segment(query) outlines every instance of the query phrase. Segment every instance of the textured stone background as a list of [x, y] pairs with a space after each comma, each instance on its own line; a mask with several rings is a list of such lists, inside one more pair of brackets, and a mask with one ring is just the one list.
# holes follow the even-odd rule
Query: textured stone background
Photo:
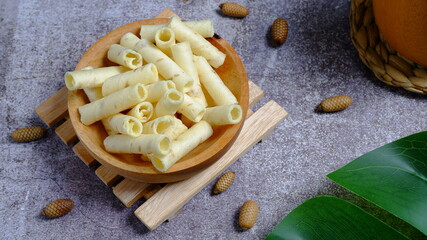
[[[249, 7], [251, 13], [245, 19], [234, 19], [222, 16], [218, 11], [219, 0], [129, 1], [104, 0], [84, 1], [23, 0], [19, 1], [2, 1], [0, 9], [0, 126], [2, 134], [0, 138], [0, 223], [4, 239], [135, 239], [144, 237], [154, 239], [257, 239], [265, 237], [281, 219], [302, 202], [320, 194], [334, 195], [371, 208], [364, 202], [330, 181], [325, 175], [363, 154], [393, 140], [427, 129], [426, 114], [427, 103], [426, 97], [388, 86], [378, 81], [361, 62], [350, 41], [348, 19], [349, 1], [276, 0], [256, 1], [235, 0]], [[257, 107], [272, 99], [276, 101], [289, 112], [289, 116], [276, 130], [270, 139], [256, 146], [230, 168], [237, 173], [237, 179], [229, 191], [217, 196], [211, 196], [212, 183], [193, 198], [173, 221], [163, 224], [153, 232], [149, 232], [132, 213], [142, 201], [126, 209], [107, 187], [50, 130], [47, 138], [34, 143], [18, 144], [11, 141], [9, 135], [14, 129], [30, 125], [43, 125], [33, 110], [44, 100], [63, 86], [63, 73], [74, 68], [82, 55], [95, 41], [110, 31], [126, 23], [155, 16], [167, 6], [186, 19], [213, 19], [217, 33], [228, 41], [240, 55], [246, 67], [248, 77], [264, 89], [266, 96]], [[236, 217], [240, 204], [249, 199], [258, 201], [261, 211], [256, 226], [244, 233], [236, 225]], [[75, 201], [77, 207], [69, 214], [56, 220], [46, 220], [39, 217], [40, 210], [47, 202], [67, 196]], [[313, 109], [323, 98], [346, 93], [354, 98], [354, 104], [346, 110], [335, 114], [317, 114]], [[270, 48], [266, 36], [270, 25], [276, 17], [288, 18], [290, 29], [287, 43], [279, 48]]]

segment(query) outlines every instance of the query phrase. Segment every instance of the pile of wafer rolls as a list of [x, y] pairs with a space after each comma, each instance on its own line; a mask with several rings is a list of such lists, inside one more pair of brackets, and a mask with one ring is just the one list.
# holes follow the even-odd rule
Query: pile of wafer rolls
[[[213, 135], [213, 126], [235, 124], [242, 120], [242, 109], [233, 93], [228, 89], [214, 69], [220, 67], [227, 56], [205, 39], [214, 36], [213, 22], [209, 20], [182, 22], [178, 17], [172, 17], [167, 24], [157, 25], [142, 25], [139, 37], [131, 33], [127, 33], [121, 37], [120, 43], [111, 45], [108, 51], [107, 58], [119, 66], [96, 68], [89, 66], [81, 70], [66, 73], [64, 77], [67, 88], [72, 91], [82, 88], [91, 103], [79, 107], [80, 121], [88, 126], [98, 121], [102, 122], [108, 135], [104, 141], [105, 150], [111, 153], [121, 153], [140, 154], [142, 161], [149, 160], [158, 171], [165, 172], [175, 163]], [[205, 94], [209, 95], [213, 102], [209, 105]], [[183, 124], [183, 118], [192, 124]]]

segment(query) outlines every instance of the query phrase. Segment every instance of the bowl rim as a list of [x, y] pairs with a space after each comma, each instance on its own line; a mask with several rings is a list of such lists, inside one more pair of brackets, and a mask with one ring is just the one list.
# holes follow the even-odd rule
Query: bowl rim
[[[78, 106], [72, 104], [75, 98], [82, 94], [85, 95], [82, 90], [72, 91], [68, 91], [68, 105], [69, 113], [72, 124], [79, 139], [92, 156], [96, 159], [103, 165], [122, 176], [137, 180], [153, 177], [159, 175], [160, 179], [166, 178], [170, 175], [171, 179], [175, 178], [179, 175], [186, 176], [198, 169], [203, 167], [207, 167], [221, 157], [231, 146], [237, 137], [243, 125], [248, 108], [249, 96], [249, 85], [244, 65], [236, 51], [221, 37], [208, 39], [211, 43], [227, 55], [228, 60], [237, 65], [235, 71], [238, 73], [240, 81], [240, 99], [237, 99], [243, 110], [242, 121], [234, 125], [228, 125], [221, 137], [221, 141], [217, 140], [204, 150], [205, 158], [195, 156], [184, 161], [179, 161], [172, 166], [169, 170], [163, 173], [156, 170], [153, 166], [133, 165], [120, 160], [115, 154], [108, 153], [103, 147], [96, 144], [83, 131], [85, 126], [80, 122], [80, 115], [78, 112]], [[120, 37], [132, 29], [135, 34], [141, 25], [149, 25], [166, 23], [170, 19], [166, 18], [151, 18], [137, 21], [123, 25], [111, 31], [96, 41], [85, 53], [81, 58], [75, 69], [78, 70], [88, 66], [87, 62], [94, 52], [98, 52], [108, 46], [103, 42], [108, 42], [113, 38]], [[103, 64], [97, 67], [107, 66]], [[85, 100], [86, 104], [89, 101]]]

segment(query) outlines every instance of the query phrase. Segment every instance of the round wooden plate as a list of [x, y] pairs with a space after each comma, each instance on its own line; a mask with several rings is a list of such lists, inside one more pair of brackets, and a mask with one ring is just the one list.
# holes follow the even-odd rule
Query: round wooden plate
[[[89, 126], [86, 126], [80, 122], [80, 115], [77, 108], [90, 102], [82, 90], [73, 91], [69, 91], [68, 102], [68, 108], [71, 121], [79, 139], [82, 143], [92, 155], [96, 159], [103, 165], [121, 176], [137, 181], [151, 183], [163, 183], [179, 181], [190, 177], [199, 172], [216, 161], [231, 147], [242, 127], [248, 107], [248, 82], [244, 66], [235, 50], [222, 38], [212, 38], [208, 40], [221, 51], [227, 55], [224, 64], [216, 70], [220, 77], [237, 98], [243, 110], [243, 119], [240, 123], [233, 125], [214, 127], [214, 134], [206, 141], [200, 145], [171, 167], [167, 172], [163, 173], [159, 172], [152, 166], [151, 162], [142, 161], [138, 155], [134, 154], [111, 154], [105, 151], [103, 144], [103, 140], [108, 136], [103, 126], [99, 121]], [[169, 20], [165, 18], [153, 18], [129, 23], [114, 30], [98, 40], [83, 56], [74, 70], [78, 70], [88, 66], [91, 66], [95, 68], [116, 65], [110, 62], [107, 58], [107, 54], [110, 44], [119, 43], [121, 36], [128, 32], [131, 32], [139, 36], [139, 30], [141, 25], [165, 24]]]

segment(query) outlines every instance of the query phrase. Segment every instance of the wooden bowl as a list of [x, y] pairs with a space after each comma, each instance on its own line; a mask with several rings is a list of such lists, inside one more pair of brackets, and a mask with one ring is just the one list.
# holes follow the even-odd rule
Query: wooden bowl
[[[68, 102], [68, 108], [71, 121], [79, 139], [82, 143], [92, 155], [96, 159], [103, 165], [112, 171], [124, 177], [137, 181], [151, 183], [163, 183], [179, 181], [191, 177], [213, 163], [223, 155], [231, 146], [237, 137], [243, 124], [248, 107], [248, 82], [244, 66], [235, 50], [222, 38], [210, 38], [209, 41], [221, 51], [227, 55], [224, 64], [216, 70], [219, 75], [227, 86], [233, 93], [236, 97], [243, 110], [243, 119], [240, 123], [233, 125], [214, 127], [214, 134], [206, 141], [200, 145], [171, 167], [167, 172], [163, 173], [156, 170], [150, 162], [141, 161], [139, 155], [133, 154], [113, 154], [106, 152], [102, 141], [108, 136], [103, 126], [99, 121], [89, 126], [86, 126], [80, 122], [80, 115], [77, 108], [90, 102], [82, 90], [73, 91], [69, 91]], [[164, 24], [169, 20], [165, 18], [155, 18], [133, 22], [117, 28], [100, 39], [85, 53], [75, 68], [77, 70], [90, 66], [95, 68], [116, 65], [110, 62], [107, 58], [107, 54], [109, 46], [115, 43], [119, 43], [121, 36], [128, 32], [131, 32], [139, 36], [139, 30], [141, 25]]]
[[375, 19], [379, 29], [383, 36], [396, 51], [403, 56], [423, 66], [427, 66], [427, 0], [373, 0], [373, 7]]

